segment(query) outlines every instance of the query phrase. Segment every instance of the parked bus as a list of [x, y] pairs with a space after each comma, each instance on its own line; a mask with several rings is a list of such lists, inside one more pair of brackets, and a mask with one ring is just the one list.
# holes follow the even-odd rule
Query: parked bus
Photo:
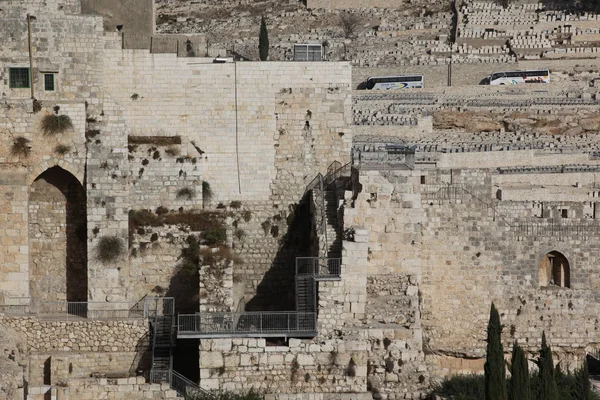
[[509, 85], [527, 83], [550, 83], [550, 74], [548, 69], [544, 70], [511, 71], [503, 72], [496, 72], [489, 76], [489, 85]]
[[366, 80], [365, 85], [366, 89], [373, 90], [371, 89], [379, 90], [383, 89], [385, 90], [392, 89], [415, 88], [424, 88], [424, 80], [422, 75], [412, 75], [410, 76], [394, 76], [374, 77], [370, 77]]

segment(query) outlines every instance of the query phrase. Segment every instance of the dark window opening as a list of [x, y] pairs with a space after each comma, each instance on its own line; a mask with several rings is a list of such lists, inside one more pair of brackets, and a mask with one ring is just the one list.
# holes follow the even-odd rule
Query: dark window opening
[[9, 68], [9, 88], [30, 88], [29, 68]]
[[568, 219], [568, 209], [561, 209], [561, 217], [566, 219], [567, 217]]
[[48, 74], [44, 74], [44, 90], [47, 91], [54, 91], [55, 89], [55, 81], [54, 74], [50, 73], [46, 73]]
[[426, 184], [426, 176], [422, 175], [420, 178], [421, 185], [422, 184]]

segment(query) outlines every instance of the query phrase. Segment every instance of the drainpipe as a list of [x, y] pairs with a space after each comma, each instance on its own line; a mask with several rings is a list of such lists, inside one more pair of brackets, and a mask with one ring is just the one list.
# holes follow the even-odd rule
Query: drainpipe
[[34, 91], [33, 70], [32, 47], [31, 40], [31, 20], [35, 20], [37, 18], [36, 17], [29, 14], [27, 14], [28, 34], [28, 41], [29, 63], [29, 74], [31, 94], [31, 98], [33, 101], [34, 97]]

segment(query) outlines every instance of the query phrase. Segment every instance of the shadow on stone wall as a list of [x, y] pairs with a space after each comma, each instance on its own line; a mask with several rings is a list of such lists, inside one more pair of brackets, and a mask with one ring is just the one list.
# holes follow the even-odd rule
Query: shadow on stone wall
[[57, 166], [48, 169], [38, 176], [31, 186], [29, 202], [31, 248], [30, 255], [32, 269], [31, 278], [32, 295], [49, 300], [57, 300], [56, 295], [65, 292], [66, 300], [72, 302], [87, 301], [87, 247], [86, 243], [87, 233], [86, 194], [81, 184], [71, 173]]
[[280, 246], [269, 269], [257, 287], [255, 296], [246, 303], [246, 311], [290, 311], [295, 309], [295, 258], [299, 256], [308, 256], [311, 248], [311, 232], [312, 226], [308, 196], [305, 195], [297, 205], [290, 204], [287, 220], [288, 231], [281, 237]]

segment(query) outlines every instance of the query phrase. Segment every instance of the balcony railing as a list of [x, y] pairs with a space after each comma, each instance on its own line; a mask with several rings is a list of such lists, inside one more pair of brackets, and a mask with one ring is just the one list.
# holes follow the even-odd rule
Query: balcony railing
[[213, 313], [179, 314], [178, 319], [178, 338], [187, 336], [194, 337], [213, 337], [217, 336], [226, 337], [258, 337], [289, 336], [297, 334], [309, 337], [314, 335], [316, 331], [316, 313], [290, 312], [247, 312], [243, 313]]
[[341, 259], [339, 258], [304, 257], [296, 257], [296, 275], [310, 275], [315, 277], [315, 279], [339, 279], [341, 275]]

